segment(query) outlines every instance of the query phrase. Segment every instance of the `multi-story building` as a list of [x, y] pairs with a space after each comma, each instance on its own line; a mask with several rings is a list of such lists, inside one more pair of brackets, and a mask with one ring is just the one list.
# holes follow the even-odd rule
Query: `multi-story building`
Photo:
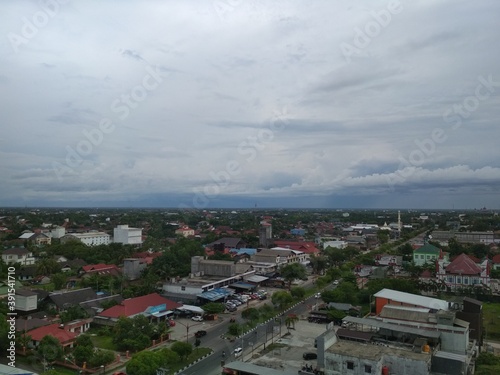
[[134, 245], [142, 245], [142, 228], [133, 228], [126, 225], [119, 225], [114, 229], [113, 236], [113, 242], [118, 243]]
[[336, 330], [330, 329], [316, 339], [318, 351], [318, 367], [327, 375], [364, 375], [368, 374], [399, 375], [428, 375], [435, 374], [464, 375], [474, 373], [475, 360], [479, 352], [477, 340], [471, 335], [471, 328], [481, 317], [481, 302], [475, 301], [465, 313], [466, 300], [462, 306], [456, 303], [385, 289], [375, 295], [378, 314], [374, 317], [368, 318], [344, 317], [343, 328]]
[[179, 235], [185, 237], [189, 237], [194, 236], [195, 232], [194, 229], [193, 229], [186, 225], [184, 225], [175, 231], [176, 236], [177, 235]]
[[458, 288], [463, 288], [481, 286], [490, 287], [491, 280], [490, 277], [490, 271], [491, 267], [488, 259], [480, 260], [477, 262], [466, 254], [462, 253], [451, 262], [443, 260], [439, 260], [436, 275], [438, 282], [444, 283], [450, 290], [454, 290]]
[[106, 245], [110, 243], [110, 235], [104, 232], [92, 231], [93, 232], [79, 233], [71, 233], [67, 234], [61, 238], [61, 243], [65, 243], [72, 240], [76, 240], [81, 242], [88, 246], [93, 246], [105, 244]]
[[265, 247], [269, 246], [270, 243], [272, 239], [272, 224], [264, 220], [260, 222], [259, 235], [259, 245]]
[[444, 252], [440, 249], [433, 245], [429, 244], [425, 244], [425, 245], [413, 251], [413, 260], [414, 264], [418, 266], [422, 266], [427, 263], [428, 264], [433, 264], [436, 260], [440, 259], [444, 260], [448, 260], [448, 254]]
[[2, 256], [2, 260], [7, 264], [19, 263], [24, 266], [31, 265], [35, 264], [35, 259], [32, 252], [30, 250], [23, 248], [12, 248], [3, 251]]

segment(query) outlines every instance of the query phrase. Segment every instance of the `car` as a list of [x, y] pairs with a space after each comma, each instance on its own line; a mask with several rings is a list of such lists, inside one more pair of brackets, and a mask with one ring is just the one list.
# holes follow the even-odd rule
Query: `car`
[[236, 349], [235, 347], [234, 353], [235, 357], [237, 357], [241, 356], [242, 352], [242, 348], [241, 347], [237, 347]]
[[336, 279], [333, 283], [333, 285], [338, 285], [339, 283], [338, 279], [337, 281]]
[[321, 293], [316, 293], [315, 296], [315, 298], [321, 298]]
[[303, 353], [303, 359], [306, 360], [310, 360], [317, 359], [317, 354], [312, 352], [307, 352]]
[[191, 319], [191, 320], [199, 322], [203, 321], [203, 317], [201, 316], [196, 315], [198, 316], [193, 316]]
[[197, 330], [199, 331], [195, 332], [195, 337], [198, 338], [202, 337], [206, 335], [207, 335], [207, 331], [203, 330]]
[[228, 312], [233, 312], [237, 311], [237, 308], [235, 307], [227, 307]]

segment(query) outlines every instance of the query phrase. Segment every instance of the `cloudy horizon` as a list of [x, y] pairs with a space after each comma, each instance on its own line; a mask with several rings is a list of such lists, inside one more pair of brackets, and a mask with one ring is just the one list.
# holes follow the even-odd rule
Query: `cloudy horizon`
[[499, 2], [491, 0], [475, 3], [467, 1], [306, 1], [268, 2], [263, 0], [165, 1], [119, 1], [25, 0], [1, 3], [0, 84], [3, 105], [0, 141], [0, 206], [77, 207], [158, 207], [423, 208], [450, 209], [499, 208], [500, 164], [498, 156], [500, 93]]

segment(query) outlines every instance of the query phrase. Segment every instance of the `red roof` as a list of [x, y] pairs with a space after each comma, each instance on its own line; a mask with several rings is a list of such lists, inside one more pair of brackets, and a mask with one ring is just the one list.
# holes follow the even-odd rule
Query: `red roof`
[[494, 264], [500, 264], [500, 254], [496, 254], [498, 255], [493, 256], [492, 261]]
[[147, 295], [124, 300], [121, 304], [112, 307], [100, 313], [99, 316], [113, 318], [117, 318], [121, 316], [129, 317], [146, 311], [148, 307], [156, 306], [166, 304], [166, 310], [173, 310], [183, 305], [163, 297], [156, 293], [152, 293]]
[[119, 268], [115, 265], [113, 264], [109, 265], [100, 263], [102, 264], [87, 265], [82, 267], [83, 271], [86, 273], [88, 273], [111, 274], [116, 275], [120, 273], [121, 272]]
[[446, 272], [448, 273], [466, 275], [476, 275], [481, 273], [481, 267], [476, 264], [471, 258], [464, 253], [462, 253], [449, 264], [446, 268]]
[[63, 345], [70, 343], [75, 340], [78, 334], [68, 331], [58, 323], [40, 327], [32, 330], [28, 332], [28, 333], [34, 341], [41, 341], [43, 337], [49, 335], [54, 337]]
[[315, 254], [320, 252], [315, 243], [314, 242], [300, 241], [277, 240], [273, 242], [277, 247], [290, 248], [288, 249], [294, 250], [301, 251], [307, 254]]

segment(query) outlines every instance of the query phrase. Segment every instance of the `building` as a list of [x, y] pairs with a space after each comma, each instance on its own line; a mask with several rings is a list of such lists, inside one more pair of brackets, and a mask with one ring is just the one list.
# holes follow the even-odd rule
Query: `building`
[[11, 264], [18, 263], [24, 266], [31, 265], [35, 264], [35, 259], [33, 255], [32, 251], [24, 248], [12, 248], [3, 251], [2, 256], [2, 260], [7, 264]]
[[490, 277], [490, 264], [488, 259], [480, 260], [478, 263], [466, 254], [462, 253], [451, 262], [443, 260], [439, 260], [438, 263], [436, 275], [438, 282], [444, 283], [449, 290], [454, 290], [458, 288], [463, 288], [481, 286], [490, 287], [491, 280]]
[[175, 233], [176, 235], [185, 237], [189, 237], [194, 236], [195, 232], [193, 228], [192, 230], [189, 226], [185, 225], [184, 225], [175, 231]]
[[144, 269], [146, 269], [147, 265], [146, 261], [144, 259], [136, 258], [125, 258], [124, 261], [123, 272], [123, 276], [128, 280], [137, 280], [140, 276]]
[[32, 311], [38, 310], [37, 309], [38, 294], [34, 292], [27, 289], [16, 289], [16, 297], [15, 302], [16, 310], [27, 312]]
[[259, 245], [264, 247], [268, 247], [272, 239], [272, 224], [264, 220], [260, 222], [259, 233]]
[[72, 306], [76, 306], [83, 302], [97, 299], [98, 296], [92, 289], [91, 287], [76, 290], [72, 290], [64, 292], [54, 292], [49, 294], [48, 298], [49, 304], [53, 307], [58, 311], [63, 311]]
[[440, 249], [433, 245], [429, 244], [425, 244], [424, 246], [420, 247], [413, 251], [413, 261], [416, 266], [422, 266], [426, 264], [433, 264], [437, 259], [448, 260], [448, 254], [444, 252]]
[[37, 347], [42, 339], [46, 336], [52, 336], [57, 339], [62, 346], [64, 348], [68, 347], [72, 348], [76, 340], [78, 333], [67, 330], [64, 324], [55, 323], [33, 329], [27, 333], [31, 338], [33, 347]]
[[348, 245], [349, 244], [345, 241], [341, 240], [333, 240], [331, 241], [327, 241], [323, 242], [323, 250], [327, 248], [328, 247], [340, 249], [343, 249], [347, 247]]
[[119, 317], [126, 317], [131, 318], [135, 316], [142, 315], [146, 316], [152, 321], [159, 321], [172, 314], [174, 310], [182, 306], [182, 305], [166, 298], [156, 293], [152, 293], [147, 295], [123, 300], [121, 303], [103, 311], [96, 316], [94, 321], [99, 324], [108, 325], [114, 325]]
[[300, 251], [283, 248], [275, 248], [271, 249], [262, 249], [255, 254], [252, 261], [258, 262], [271, 263], [271, 264], [284, 265], [291, 263], [296, 263], [296, 262], [304, 264], [306, 263], [306, 254]]
[[50, 245], [51, 243], [51, 237], [43, 233], [38, 233], [26, 232], [28, 233], [24, 233], [18, 238], [28, 241], [28, 242], [37, 246]]
[[113, 236], [113, 242], [118, 243], [134, 245], [138, 246], [142, 245], [142, 229], [129, 227], [128, 225], [119, 225], [114, 229]]
[[315, 243], [316, 242], [302, 241], [277, 240], [273, 241], [276, 248], [282, 248], [300, 251], [308, 255], [318, 255], [320, 252]]
[[110, 243], [110, 235], [106, 233], [102, 232], [92, 231], [93, 232], [79, 233], [72, 233], [64, 235], [61, 239], [61, 243], [65, 243], [69, 241], [79, 241], [83, 243], [88, 246], [106, 245]]
[[338, 375], [351, 374], [420, 375], [443, 374], [451, 375], [470, 374], [474, 373], [475, 359], [479, 352], [477, 339], [472, 336], [472, 326], [474, 321], [480, 318], [480, 308], [475, 301], [470, 302], [471, 306], [465, 307], [468, 302], [464, 301], [463, 306], [451, 302], [385, 289], [375, 294], [377, 310], [376, 316], [368, 318], [344, 317], [342, 327], [336, 331], [330, 328], [316, 339], [318, 351], [318, 366], [327, 375]]
[[91, 274], [96, 274], [106, 276], [106, 275], [113, 276], [121, 276], [121, 271], [116, 265], [112, 264], [110, 265], [101, 263], [101, 264], [88, 265], [82, 266], [80, 273], [81, 273], [82, 277], [87, 277], [93, 275]]
[[432, 231], [432, 239], [441, 242], [446, 243], [452, 238], [456, 239], [457, 242], [464, 243], [475, 243], [488, 244], [495, 243], [495, 237], [494, 232], [471, 232], [449, 231]]

